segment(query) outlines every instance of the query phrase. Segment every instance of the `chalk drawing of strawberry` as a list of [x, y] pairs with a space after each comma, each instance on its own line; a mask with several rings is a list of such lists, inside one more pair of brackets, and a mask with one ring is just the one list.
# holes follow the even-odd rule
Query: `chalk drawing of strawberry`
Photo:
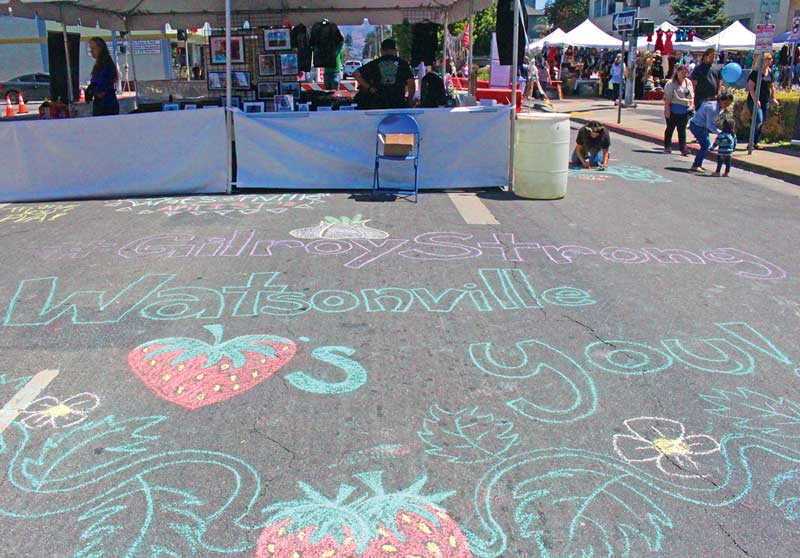
[[345, 217], [341, 217], [337, 218], [328, 216], [316, 226], [292, 230], [290, 234], [293, 238], [304, 239], [331, 239], [335, 240], [348, 239], [365, 239], [378, 240], [387, 238], [389, 234], [383, 231], [370, 227], [365, 225], [370, 220], [364, 220], [362, 215], [357, 215], [353, 218]]
[[160, 397], [179, 406], [193, 410], [229, 399], [245, 392], [271, 376], [293, 358], [296, 352], [296, 345], [289, 339], [265, 335], [248, 335], [222, 342], [224, 330], [222, 325], [203, 326], [213, 335], [214, 343], [210, 344], [193, 338], [166, 338], [147, 342], [130, 351], [128, 358], [129, 367], [147, 387]]
[[346, 484], [340, 486], [335, 498], [328, 498], [309, 484], [301, 482], [299, 486], [304, 494], [304, 498], [274, 504], [264, 509], [268, 522], [258, 539], [255, 558], [472, 558], [466, 538], [462, 530], [440, 505], [441, 501], [450, 496], [451, 492], [427, 494], [421, 492], [427, 479], [423, 476], [407, 488], [394, 492], [387, 492], [383, 486], [381, 470], [355, 475], [370, 490], [364, 494], [356, 494], [357, 488]]

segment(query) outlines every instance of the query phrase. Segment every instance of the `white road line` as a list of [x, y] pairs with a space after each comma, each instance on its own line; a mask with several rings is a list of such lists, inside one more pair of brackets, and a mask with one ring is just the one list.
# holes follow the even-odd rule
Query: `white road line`
[[0, 434], [2, 434], [18, 417], [40, 394], [59, 374], [59, 370], [43, 370], [38, 373], [18, 392], [12, 398], [0, 411]]
[[448, 193], [449, 197], [464, 220], [467, 224], [486, 225], [497, 225], [499, 223], [494, 216], [482, 202], [475, 193], [461, 192]]

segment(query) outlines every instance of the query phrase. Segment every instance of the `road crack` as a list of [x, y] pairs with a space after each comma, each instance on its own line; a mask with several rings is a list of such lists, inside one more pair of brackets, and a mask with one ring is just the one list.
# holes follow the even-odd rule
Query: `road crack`
[[749, 552], [743, 548], [729, 532], [725, 529], [721, 523], [716, 524], [720, 530], [726, 535], [737, 549], [746, 556], [750, 556]]
[[582, 327], [588, 331], [593, 337], [605, 345], [613, 348], [617, 350], [618, 347], [612, 343], [604, 339], [597, 334], [594, 328], [566, 314], [562, 314], [562, 317]]

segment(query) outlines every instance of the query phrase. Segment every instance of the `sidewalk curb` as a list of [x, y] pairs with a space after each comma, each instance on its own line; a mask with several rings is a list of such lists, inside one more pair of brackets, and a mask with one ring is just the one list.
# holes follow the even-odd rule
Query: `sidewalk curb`
[[[781, 170], [750, 162], [734, 156], [732, 162], [734, 167], [779, 179], [796, 185], [800, 185], [800, 175], [786, 172]], [[636, 130], [627, 128], [620, 125], [603, 122], [606, 127], [613, 132], [660, 145], [663, 145], [663, 137], [657, 136]], [[571, 120], [582, 125], [587, 123], [592, 119], [581, 117], [576, 117], [570, 116]], [[706, 158], [716, 162], [716, 154], [710, 152]], [[698, 149], [690, 145], [686, 147], [692, 154], [696, 153]]]

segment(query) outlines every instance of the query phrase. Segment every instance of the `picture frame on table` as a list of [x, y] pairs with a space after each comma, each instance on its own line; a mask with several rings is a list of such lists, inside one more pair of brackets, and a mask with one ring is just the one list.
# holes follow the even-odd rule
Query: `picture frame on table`
[[264, 29], [264, 49], [268, 51], [273, 50], [286, 50], [291, 48], [291, 41], [290, 30], [286, 28], [277, 28], [273, 29]]
[[162, 106], [162, 111], [166, 112], [173, 111], [180, 111], [180, 104], [178, 103], [164, 103]]
[[274, 112], [294, 112], [294, 99], [292, 95], [285, 95], [276, 95], [273, 100], [274, 104]]
[[239, 90], [247, 90], [251, 89], [251, 75], [249, 71], [233, 71], [231, 75], [232, 77], [232, 88]]
[[265, 113], [265, 103], [262, 101], [257, 101], [255, 102], [249, 101], [243, 103], [243, 110], [246, 114], [250, 114]]
[[259, 76], [273, 76], [277, 74], [276, 58], [275, 54], [260, 54], [258, 57]]
[[[231, 106], [236, 108], [241, 109], [242, 105], [241, 104], [241, 97], [237, 96], [231, 96]], [[226, 106], [226, 101], [227, 97], [224, 95], [220, 97], [221, 101], [221, 106], [224, 107]]]
[[257, 94], [258, 98], [264, 100], [271, 99], [280, 94], [280, 83], [276, 81], [270, 81], [266, 82], [259, 82], [257, 85]]
[[296, 51], [291, 53], [284, 53], [280, 54], [281, 68], [281, 74], [284, 76], [297, 76], [299, 70], [298, 57]]
[[281, 82], [280, 87], [280, 95], [292, 95], [295, 99], [299, 98], [301, 90], [301, 83], [294, 81], [296, 82]]
[[[209, 43], [211, 64], [222, 64], [226, 63], [226, 46], [225, 37], [209, 37]], [[245, 56], [244, 37], [235, 36], [231, 38], [231, 62], [234, 64], [240, 64], [246, 62]]]

